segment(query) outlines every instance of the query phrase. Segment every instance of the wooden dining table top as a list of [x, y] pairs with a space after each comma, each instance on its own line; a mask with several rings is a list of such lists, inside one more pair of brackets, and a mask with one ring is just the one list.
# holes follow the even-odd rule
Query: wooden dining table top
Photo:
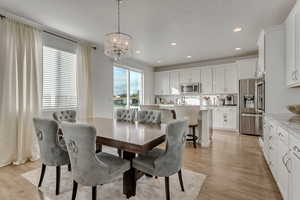
[[132, 122], [118, 121], [114, 119], [102, 118], [93, 118], [81, 119], [77, 122], [82, 123], [86, 123], [95, 127], [97, 131], [97, 144], [105, 145], [117, 148], [128, 152], [135, 153], [144, 153], [152, 149], [165, 141], [165, 134], [166, 124], [156, 125], [145, 124], [137, 122]]

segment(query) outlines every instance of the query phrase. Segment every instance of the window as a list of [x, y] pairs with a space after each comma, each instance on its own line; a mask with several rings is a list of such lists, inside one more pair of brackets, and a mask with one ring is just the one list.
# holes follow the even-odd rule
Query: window
[[76, 75], [76, 54], [46, 46], [43, 46], [43, 80], [42, 103], [42, 109], [45, 110], [73, 109], [76, 109], [78, 106], [77, 92]]
[[117, 67], [115, 66], [113, 70], [114, 83], [113, 94], [113, 102], [115, 107], [136, 107], [140, 105], [143, 101], [143, 73], [137, 71], [126, 69], [121, 67]]

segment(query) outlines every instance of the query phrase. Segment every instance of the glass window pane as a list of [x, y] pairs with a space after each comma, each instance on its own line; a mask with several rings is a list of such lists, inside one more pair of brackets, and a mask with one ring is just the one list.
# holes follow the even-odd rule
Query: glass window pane
[[126, 107], [127, 105], [127, 84], [128, 78], [127, 80], [128, 74], [128, 70], [121, 68], [117, 67], [114, 67], [113, 76], [114, 81], [113, 94], [113, 103], [115, 107]]
[[130, 71], [130, 106], [133, 107], [139, 106], [142, 100], [142, 73], [133, 71]]

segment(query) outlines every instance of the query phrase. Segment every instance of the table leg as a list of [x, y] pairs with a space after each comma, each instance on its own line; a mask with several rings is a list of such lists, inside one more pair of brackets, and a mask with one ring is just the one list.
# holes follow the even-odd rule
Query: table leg
[[135, 153], [134, 153], [123, 151], [123, 159], [129, 160], [131, 164], [131, 168], [126, 172], [124, 173], [123, 178], [123, 194], [125, 194], [127, 198], [129, 198], [136, 195], [136, 168], [135, 170], [132, 166], [132, 159], [135, 158]]

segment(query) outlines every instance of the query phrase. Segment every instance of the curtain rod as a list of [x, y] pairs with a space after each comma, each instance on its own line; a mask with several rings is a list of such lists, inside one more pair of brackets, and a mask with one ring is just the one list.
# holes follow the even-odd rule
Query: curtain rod
[[[65, 37], [55, 33], [44, 30], [43, 31], [43, 32], [57, 37], [70, 41], [74, 43], [78, 43], [78, 41]], [[0, 15], [0, 19], [3, 19], [7, 17], [1, 14]], [[93, 48], [94, 50], [98, 49], [94, 46], [92, 47], [90, 48]]]

